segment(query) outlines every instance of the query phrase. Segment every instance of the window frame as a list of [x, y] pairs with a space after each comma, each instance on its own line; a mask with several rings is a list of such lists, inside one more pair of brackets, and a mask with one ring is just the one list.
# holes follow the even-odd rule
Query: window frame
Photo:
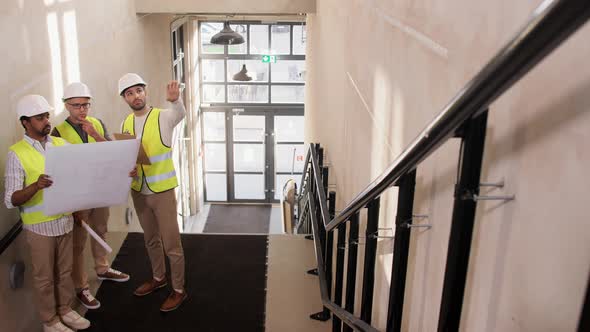
[[[200, 84], [199, 87], [200, 104], [206, 106], [230, 106], [234, 107], [261, 106], [303, 106], [304, 102], [276, 103], [272, 103], [272, 86], [305, 86], [305, 81], [299, 82], [273, 82], [272, 77], [272, 63], [267, 63], [268, 81], [263, 82], [257, 81], [241, 82], [228, 80], [228, 61], [233, 60], [257, 60], [261, 61], [262, 54], [250, 54], [251, 47], [250, 28], [251, 25], [268, 25], [268, 42], [269, 50], [272, 50], [272, 26], [289, 26], [289, 54], [284, 55], [276, 54], [276, 61], [294, 60], [306, 62], [306, 54], [293, 54], [294, 30], [294, 26], [301, 26], [306, 27], [305, 22], [288, 22], [266, 23], [259, 21], [230, 21], [230, 25], [246, 25], [246, 39], [247, 41], [246, 54], [235, 54], [229, 53], [229, 46], [223, 45], [224, 52], [219, 54], [213, 54], [203, 53], [203, 43], [201, 39], [199, 45], [199, 54], [198, 59]], [[268, 90], [267, 98], [266, 102], [229, 102], [229, 87], [237, 85], [267, 86]], [[223, 60], [224, 65], [223, 82], [204, 82], [202, 66], [203, 60]], [[208, 86], [224, 86], [224, 102], [209, 102], [204, 100], [204, 89]], [[209, 23], [219, 23], [223, 24], [224, 21], [214, 20], [200, 20], [198, 26], [198, 34], [202, 39], [202, 25]]]

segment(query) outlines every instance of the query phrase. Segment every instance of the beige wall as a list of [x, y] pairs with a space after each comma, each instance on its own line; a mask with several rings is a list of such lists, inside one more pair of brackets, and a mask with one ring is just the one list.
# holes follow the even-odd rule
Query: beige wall
[[[493, 194], [516, 194], [516, 200], [508, 203], [486, 202], [478, 205], [461, 327], [463, 331], [575, 331], [590, 270], [590, 228], [586, 204], [590, 178], [586, 173], [590, 162], [590, 93], [590, 67], [586, 64], [590, 53], [590, 26], [585, 26], [525, 78], [491, 106], [482, 175], [483, 182], [505, 180], [506, 186]], [[328, 162], [332, 165], [330, 183], [336, 183], [338, 211], [384, 169], [462, 87], [524, 23], [540, 1], [516, 1], [472, 2], [353, 0], [318, 0], [316, 14], [308, 15], [308, 32], [306, 108], [306, 142], [321, 142], [326, 149]], [[403, 331], [436, 331], [446, 259], [459, 144], [453, 139], [419, 166], [414, 214], [428, 214], [432, 229], [412, 233]], [[391, 264], [391, 241], [383, 240], [379, 244], [373, 322], [376, 327], [384, 329]], [[382, 203], [381, 227], [392, 227], [395, 214], [395, 193], [390, 193]]]
[[[16, 119], [15, 108], [17, 100], [23, 95], [32, 93], [44, 95], [60, 114], [53, 116], [51, 121], [55, 125], [64, 119], [63, 105], [58, 104], [62, 86], [66, 84], [79, 72], [79, 78], [90, 86], [94, 96], [91, 114], [103, 120], [110, 132], [117, 131], [129, 110], [117, 93], [117, 80], [122, 74], [132, 71], [140, 73], [149, 84], [148, 93], [149, 103], [164, 106], [165, 97], [164, 90], [166, 82], [171, 78], [169, 27], [172, 17], [168, 15], [136, 16], [133, 0], [85, 1], [23, 1], [11, 0], [0, 3], [0, 36], [3, 52], [0, 68], [3, 78], [0, 82], [0, 99], [4, 101], [4, 111], [0, 113], [0, 172], [4, 174], [6, 155], [9, 146], [22, 137], [23, 129]], [[36, 314], [31, 306], [30, 282], [26, 283], [24, 289], [15, 291], [8, 289], [8, 265], [16, 260], [26, 259], [26, 250], [21, 237], [0, 258], [0, 319], [4, 328], [11, 331], [26, 331], [39, 326], [36, 322]], [[16, 211], [9, 211], [0, 203], [0, 234], [4, 235], [18, 218]], [[125, 206], [111, 208], [111, 229], [125, 230], [123, 213]], [[52, 17], [56, 18], [59, 43], [53, 43], [50, 34]], [[69, 17], [75, 24], [75, 31], [68, 27]], [[53, 64], [61, 62], [61, 70]]]
[[214, 14], [218, 13], [241, 14], [286, 14], [309, 13], [315, 12], [316, 0], [251, 0], [247, 1], [231, 0], [202, 0], [198, 1], [184, 0], [171, 0], [167, 1], [151, 0], [135, 0], [136, 9], [138, 13], [199, 13], [204, 14], [209, 13]]

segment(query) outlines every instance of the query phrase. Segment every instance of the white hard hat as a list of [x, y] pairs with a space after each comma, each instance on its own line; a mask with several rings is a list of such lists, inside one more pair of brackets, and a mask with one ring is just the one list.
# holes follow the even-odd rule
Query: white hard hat
[[127, 73], [120, 78], [118, 84], [119, 95], [123, 95], [121, 94], [128, 88], [137, 85], [142, 85], [147, 86], [147, 84], [138, 74], [132, 73]]
[[20, 99], [17, 103], [17, 112], [19, 120], [23, 116], [30, 117], [52, 111], [54, 108], [50, 106], [46, 99], [39, 95], [26, 95]]
[[92, 96], [90, 90], [86, 84], [79, 82], [75, 82], [68, 85], [64, 88], [64, 94], [62, 100], [64, 101], [71, 98], [79, 97], [92, 98]]

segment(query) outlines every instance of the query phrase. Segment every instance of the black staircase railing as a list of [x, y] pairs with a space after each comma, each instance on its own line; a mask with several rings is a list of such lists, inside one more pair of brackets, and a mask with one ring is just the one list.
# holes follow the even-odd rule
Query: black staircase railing
[[[330, 193], [330, 209], [327, 198], [327, 169], [323, 164], [323, 152], [318, 144], [310, 144], [305, 163], [305, 168], [300, 187], [298, 231], [312, 230], [314, 239], [321, 296], [324, 309], [310, 317], [324, 321], [333, 316], [333, 331], [377, 331], [371, 324], [373, 304], [375, 262], [378, 233], [379, 199], [382, 193], [393, 185], [399, 187], [397, 216], [395, 226], [393, 265], [387, 314], [387, 331], [401, 331], [410, 234], [413, 228], [425, 226], [414, 224], [412, 215], [416, 170], [420, 163], [451, 137], [461, 138], [461, 151], [445, 273], [438, 326], [438, 331], [455, 331], [459, 329], [480, 179], [488, 106], [587, 21], [590, 16], [590, 0], [556, 0], [543, 2], [520, 32], [503, 48], [492, 59], [452, 100], [383, 173], [363, 190], [337, 215], [333, 216], [335, 193]], [[365, 245], [363, 268], [361, 308], [354, 308], [356, 291], [357, 248], [359, 244]], [[359, 211], [368, 208], [367, 227], [363, 243], [358, 233]], [[580, 316], [579, 330], [588, 327], [588, 294]], [[338, 229], [335, 276], [332, 269], [333, 233]], [[348, 250], [348, 262], [344, 267], [344, 250]], [[347, 224], [349, 236], [346, 242], [345, 234]], [[360, 318], [353, 315], [355, 311], [360, 312]], [[343, 287], [346, 274], [346, 290]]]
[[7, 234], [0, 239], [0, 255], [8, 248], [20, 233], [22, 230], [22, 221], [19, 219], [11, 228], [7, 233]]

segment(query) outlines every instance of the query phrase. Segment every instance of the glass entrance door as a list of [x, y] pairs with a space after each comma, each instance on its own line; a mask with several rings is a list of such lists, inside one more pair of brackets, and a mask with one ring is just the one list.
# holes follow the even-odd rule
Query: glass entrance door
[[304, 118], [300, 115], [276, 115], [273, 117], [274, 133], [274, 200], [280, 200], [283, 191], [283, 187], [288, 180], [292, 179], [299, 183], [301, 178], [304, 166], [305, 151], [304, 142]]
[[278, 201], [281, 197], [283, 185], [290, 179], [300, 180], [303, 169], [304, 159], [303, 110], [253, 110], [219, 108], [203, 112], [203, 125], [205, 196], [206, 201], [247, 202], [269, 203]]
[[233, 193], [233, 200], [238, 201], [267, 201], [267, 191], [266, 174], [270, 166], [267, 161], [266, 150], [267, 136], [266, 115], [241, 114], [241, 112], [234, 112], [232, 119], [231, 147], [233, 154], [231, 169]]

